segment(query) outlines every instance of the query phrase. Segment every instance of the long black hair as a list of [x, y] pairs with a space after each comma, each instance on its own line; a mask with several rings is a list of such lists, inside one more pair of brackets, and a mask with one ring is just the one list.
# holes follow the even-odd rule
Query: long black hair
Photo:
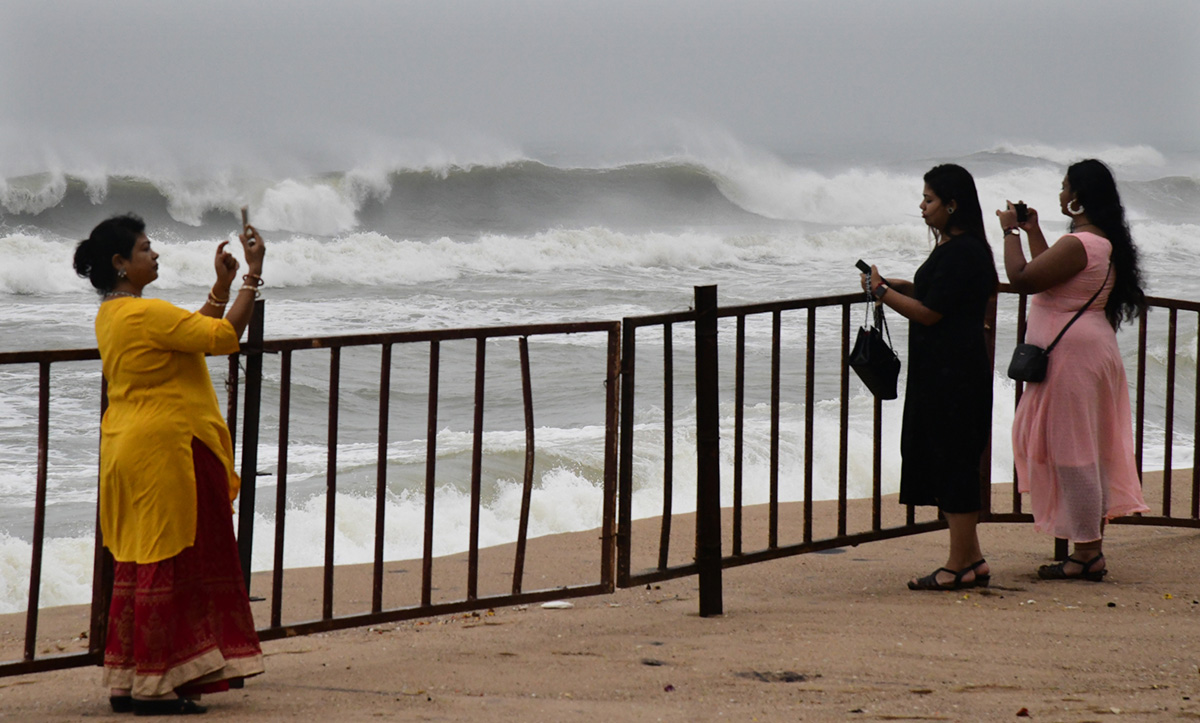
[[955, 164], [943, 164], [934, 167], [924, 175], [923, 181], [938, 197], [945, 206], [955, 205], [946, 228], [938, 230], [941, 235], [949, 235], [951, 228], [968, 233], [982, 239], [986, 239], [982, 211], [973, 177], [965, 168]]
[[1106, 303], [1105, 314], [1112, 327], [1117, 330], [1123, 320], [1132, 320], [1146, 306], [1137, 251], [1132, 239], [1113, 174], [1105, 164], [1095, 159], [1086, 159], [1070, 166], [1066, 174], [1071, 189], [1075, 194], [1078, 205], [1082, 206], [1088, 220], [1103, 231], [1112, 246], [1112, 264], [1115, 274], [1114, 285]]
[[[923, 177], [925, 183], [941, 201], [943, 205], [948, 206], [953, 202], [954, 210], [945, 228], [936, 230], [939, 236], [948, 235], [952, 229], [974, 237], [982, 242], [992, 255], [991, 247], [987, 243], [982, 211], [974, 180], [969, 171], [956, 164], [941, 164], [930, 169]], [[992, 274], [998, 285], [998, 279], [994, 266], [993, 254]]]
[[141, 218], [133, 214], [126, 214], [112, 217], [98, 224], [92, 231], [89, 237], [78, 243], [74, 256], [73, 264], [76, 272], [81, 277], [88, 278], [94, 287], [102, 294], [112, 291], [119, 279], [111, 261], [117, 254], [124, 258], [130, 258], [135, 244], [145, 229], [145, 223]]

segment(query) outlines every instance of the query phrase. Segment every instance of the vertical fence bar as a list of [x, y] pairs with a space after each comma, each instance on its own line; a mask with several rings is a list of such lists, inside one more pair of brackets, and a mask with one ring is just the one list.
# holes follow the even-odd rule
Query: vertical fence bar
[[617, 491], [618, 503], [617, 544], [617, 585], [624, 585], [631, 575], [632, 470], [633, 464], [635, 380], [636, 326], [626, 321], [622, 323], [622, 351], [620, 360], [621, 376], [620, 386], [621, 402], [619, 418], [620, 429]]
[[[876, 531], [882, 529], [882, 511], [881, 507], [882, 487], [881, 475], [882, 435], [882, 400], [877, 396], [873, 395], [873, 435], [872, 472], [872, 529]], [[913, 523], [913, 509], [911, 504], [908, 508], [908, 525]]]
[[379, 396], [378, 450], [377, 455], [375, 529], [373, 565], [372, 598], [372, 613], [382, 611], [384, 542], [387, 487], [387, 470], [388, 456], [387, 452], [389, 431], [391, 371], [392, 361], [392, 344], [383, 344], [381, 351], [380, 387]]
[[1148, 307], [1143, 307], [1138, 318], [1138, 344], [1136, 382], [1135, 426], [1135, 451], [1136, 467], [1139, 478], [1142, 478], [1143, 470], [1144, 421], [1145, 413], [1146, 359], [1147, 325]]
[[1162, 515], [1170, 518], [1172, 514], [1172, 501], [1173, 435], [1175, 394], [1177, 330], [1177, 310], [1170, 307], [1168, 315], [1168, 344], [1166, 378], [1166, 395], [1164, 417], [1164, 455], [1162, 483], [1163, 487], [1163, 502]]
[[695, 353], [696, 389], [697, 469], [696, 559], [699, 582], [699, 613], [702, 618], [723, 614], [722, 590], [719, 426], [717, 286], [695, 287], [696, 331]]
[[[1027, 309], [1027, 297], [1024, 293], [1019, 295], [1016, 344], [1024, 343], [1027, 329], [1026, 313]], [[1015, 460], [1012, 469], [1011, 508], [1014, 513], [1021, 513], [1023, 504], [1018, 484]], [[1024, 382], [1016, 380], [1014, 388], [1014, 410], [1018, 407], [1023, 393]]]
[[329, 393], [327, 459], [326, 522], [325, 535], [322, 618], [327, 620], [333, 618], [334, 568], [334, 544], [336, 528], [337, 456], [340, 370], [340, 347], [333, 347], [331, 351]]
[[[982, 500], [981, 519], [986, 520], [990, 518], [992, 510], [992, 439], [989, 433], [981, 458], [980, 469], [981, 502]], [[989, 378], [994, 378], [995, 366], [995, 344], [998, 298], [998, 293], [994, 292], [990, 298], [985, 312], [984, 335], [990, 367]]]
[[842, 306], [841, 362], [839, 418], [838, 505], [837, 535], [846, 535], [848, 511], [848, 447], [849, 437], [848, 433], [849, 419], [849, 368], [851, 317], [851, 306], [845, 302]]
[[[1194, 396], [1195, 404], [1193, 414], [1193, 427], [1192, 431], [1193, 441], [1192, 488], [1191, 501], [1191, 516], [1193, 520], [1200, 519], [1200, 365], [1198, 363], [1194, 383]], [[1200, 314], [1197, 316], [1197, 341], [1196, 358], [1200, 363]]]
[[486, 338], [481, 336], [476, 341], [476, 354], [472, 466], [470, 486], [471, 511], [470, 517], [468, 563], [467, 600], [475, 600], [478, 596], [479, 530], [482, 499], [481, 488], [485, 377], [485, 360]]
[[606, 591], [611, 592], [615, 589], [614, 568], [616, 545], [616, 504], [618, 469], [618, 408], [621, 378], [620, 353], [621, 345], [620, 326], [609, 329], [606, 360], [606, 392], [604, 476], [601, 565], [601, 583]]
[[257, 299], [254, 304], [246, 343], [242, 345], [246, 368], [246, 380], [244, 396], [242, 455], [240, 470], [241, 484], [239, 495], [238, 546], [246, 591], [250, 591], [258, 457], [259, 425], [261, 401], [263, 359], [262, 350], [265, 302]]
[[284, 560], [285, 526], [288, 474], [288, 443], [290, 431], [290, 413], [291, 371], [292, 351], [286, 350], [281, 353], [280, 399], [276, 481], [276, 487], [271, 612], [271, 627], [279, 627], [282, 623], [281, 618]]
[[807, 320], [805, 391], [805, 447], [804, 470], [804, 521], [803, 536], [804, 542], [811, 542], [813, 537], [813, 502], [812, 498], [814, 450], [813, 450], [815, 411], [815, 383], [816, 307], [809, 306]]
[[513, 575], [512, 590], [513, 595], [521, 593], [532, 488], [534, 473], [535, 449], [534, 420], [528, 345], [528, 337], [523, 336], [519, 340], [519, 348], [525, 428], [525, 461], [520, 514]]
[[673, 463], [674, 459], [673, 444], [674, 433], [673, 428], [674, 409], [673, 378], [673, 325], [667, 322], [663, 327], [664, 422], [663, 507], [661, 521], [658, 568], [665, 570], [668, 566], [673, 502]]
[[431, 605], [433, 545], [434, 535], [434, 514], [436, 471], [436, 462], [439, 372], [440, 368], [440, 346], [438, 340], [430, 341], [429, 381], [427, 415], [426, 469], [424, 507], [424, 533], [423, 546], [421, 596], [423, 606]]
[[768, 548], [774, 549], [778, 547], [779, 501], [778, 497], [779, 471], [779, 437], [780, 395], [781, 339], [781, 311], [775, 310], [772, 316], [771, 387], [770, 414], [770, 431], [769, 514]]
[[745, 314], [739, 314], [736, 318], [735, 389], [735, 410], [733, 488], [732, 555], [737, 556], [742, 555], [743, 513], [744, 437], [745, 397]]
[[36, 652], [36, 637], [38, 624], [40, 588], [44, 542], [48, 464], [49, 428], [50, 362], [42, 361], [39, 365], [39, 380], [37, 436], [38, 442], [34, 519], [25, 635], [24, 660], [33, 660]]
[[[107, 626], [113, 580], [113, 558], [103, 544], [99, 513], [99, 493], [97, 489], [97, 502], [95, 519], [93, 575], [91, 615], [89, 630], [89, 653], [102, 657], [107, 639]], [[107, 381], [101, 374], [101, 387], [100, 416], [102, 420], [108, 406], [107, 391]], [[101, 464], [98, 457], [98, 469]]]
[[[228, 356], [228, 367], [225, 385], [227, 396], [227, 405], [226, 422], [230, 432], [231, 440], [237, 440], [238, 418], [238, 397], [240, 370], [239, 366], [240, 356], [237, 352]], [[238, 450], [234, 449], [235, 456]]]

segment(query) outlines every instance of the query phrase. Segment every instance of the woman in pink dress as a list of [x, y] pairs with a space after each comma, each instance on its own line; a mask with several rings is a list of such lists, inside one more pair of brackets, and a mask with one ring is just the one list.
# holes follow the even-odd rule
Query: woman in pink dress
[[[1135, 462], [1127, 378], [1115, 335], [1122, 320], [1131, 320], [1145, 304], [1137, 256], [1113, 176], [1105, 164], [1091, 158], [1068, 167], [1059, 197], [1061, 211], [1071, 219], [1070, 231], [1049, 247], [1039, 226], [1037, 212], [1030, 207], [1026, 222], [1018, 223], [1013, 205], [996, 212], [1004, 229], [1004, 248], [1006, 273], [1014, 291], [1033, 295], [1029, 314], [1026, 342], [1045, 348], [1100, 289], [1096, 299], [1067, 330], [1051, 354], [1045, 380], [1027, 386], [1015, 414], [1012, 436], [1019, 491], [1029, 493], [1036, 529], [1073, 542], [1073, 553], [1063, 562], [1040, 566], [1038, 576], [1044, 579], [1083, 579], [1099, 582], [1107, 572], [1102, 546], [1104, 522], [1113, 518], [1149, 510], [1144, 501]], [[1026, 261], [1019, 230], [1028, 234], [1031, 259]]]

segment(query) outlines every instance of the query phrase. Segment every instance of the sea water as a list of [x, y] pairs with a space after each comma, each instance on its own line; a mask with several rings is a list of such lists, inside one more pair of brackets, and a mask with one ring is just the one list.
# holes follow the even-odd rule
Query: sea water
[[[56, 170], [0, 180], [0, 351], [93, 347], [97, 297], [69, 266], [74, 246], [101, 219], [130, 210], [143, 216], [160, 257], [160, 277], [146, 294], [198, 308], [212, 282], [215, 245], [233, 238], [243, 204], [270, 244], [264, 271], [267, 338], [616, 319], [688, 309], [695, 286], [717, 284], [722, 306], [857, 292], [857, 258], [877, 264], [885, 276], [910, 278], [932, 246], [918, 209], [924, 172], [937, 162], [959, 162], [975, 174], [998, 267], [1002, 271], [1002, 240], [990, 212], [1017, 198], [1038, 209], [1048, 238], [1066, 229], [1056, 197], [1067, 162], [1095, 154], [1117, 172], [1150, 295], [1194, 299], [1194, 269], [1200, 267], [1200, 161], [1144, 147], [1077, 149], [1030, 145], [997, 147], [956, 158], [787, 157], [742, 149], [598, 161], [513, 153], [471, 162], [384, 164], [319, 174], [105, 170], [82, 173]], [[603, 468], [604, 335], [531, 337], [537, 449], [530, 535], [598, 528]], [[99, 364], [54, 364], [50, 425], [46, 562], [41, 605], [82, 603], [90, 598], [99, 414]], [[0, 366], [0, 613], [24, 609], [30, 555], [37, 452], [37, 366]], [[337, 455], [336, 562], [372, 560], [377, 447], [379, 350], [343, 351]], [[287, 567], [321, 565], [325, 514], [329, 352], [295, 353], [289, 442]], [[423, 538], [428, 348], [396, 347], [393, 364], [385, 554], [390, 560], [420, 556]], [[525, 441], [515, 341], [489, 342], [481, 545], [515, 540], [520, 507]], [[436, 555], [462, 551], [468, 542], [475, 342], [447, 342], [443, 349], [437, 441]], [[634, 516], [659, 514], [663, 492], [662, 332], [648, 328], [639, 334]], [[818, 318], [814, 500], [837, 496], [841, 319], [836, 309]], [[745, 504], [768, 500], [770, 318], [747, 322], [748, 401], [746, 407]], [[780, 499], [804, 497], [803, 315], [784, 315]], [[690, 390], [690, 328], [675, 332], [674, 498], [677, 512], [694, 507], [694, 407]], [[272, 540], [280, 362], [266, 358], [255, 539]], [[1175, 466], [1191, 465], [1197, 331], [1191, 316], [1183, 315], [1177, 351]], [[871, 399], [855, 378], [851, 386], [849, 491], [853, 498], [871, 494]], [[1168, 359], [1161, 313], [1149, 334], [1146, 467], [1163, 459], [1162, 383]], [[1011, 480], [1011, 386], [1000, 363], [995, 378], [994, 480]], [[898, 489], [900, 400], [884, 404], [883, 491]], [[722, 351], [722, 439], [733, 439], [732, 358]], [[1137, 340], [1130, 325], [1119, 335], [1131, 376]], [[893, 313], [890, 331], [898, 348], [905, 346], [906, 324]], [[209, 362], [223, 404], [224, 358]], [[253, 568], [269, 568], [271, 545], [258, 544]], [[732, 480], [732, 444], [724, 444], [721, 477]], [[1001, 327], [1011, 329], [1013, 310], [1001, 307]]]

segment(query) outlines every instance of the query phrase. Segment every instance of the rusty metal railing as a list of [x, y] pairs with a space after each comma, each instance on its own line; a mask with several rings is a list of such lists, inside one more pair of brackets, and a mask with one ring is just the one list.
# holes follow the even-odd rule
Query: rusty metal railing
[[[851, 307], [863, 303], [862, 295], [855, 294], [718, 308], [718, 317], [733, 320], [733, 375], [732, 504], [727, 537], [717, 527], [716, 539], [700, 540], [701, 501], [697, 500], [696, 559], [671, 563], [674, 511], [674, 400], [675, 388], [673, 331], [682, 324], [696, 324], [702, 315], [700, 298], [689, 311], [626, 318], [623, 328], [617, 584], [625, 587], [692, 575], [701, 575], [700, 550], [727, 543], [731, 553], [721, 557], [721, 566], [729, 567], [944, 528], [940, 518], [918, 520], [915, 507], [902, 507], [903, 520], [885, 524], [881, 478], [882, 403], [876, 397], [872, 405], [872, 485], [870, 522], [851, 529], [848, 525], [847, 479], [850, 378], [847, 366], [851, 340]], [[1163, 426], [1163, 472], [1160, 490], [1147, 490], [1147, 502], [1160, 505], [1158, 512], [1116, 519], [1112, 523], [1200, 528], [1200, 465], [1193, 463], [1186, 491], [1173, 485], [1173, 451], [1175, 439], [1178, 313], [1196, 312], [1197, 356], [1200, 360], [1200, 303], [1151, 297], [1138, 321], [1137, 365], [1134, 374], [1136, 397], [1134, 416], [1138, 469], [1141, 475], [1147, 422], [1147, 327], [1151, 310], [1167, 311]], [[637, 437], [634, 420], [637, 390], [637, 334], [642, 329], [662, 331], [663, 488], [656, 549], [648, 550], [633, 539], [633, 464]], [[743, 513], [744, 417], [746, 402], [746, 320], [757, 316], [768, 317], [771, 325], [770, 362], [769, 494], [765, 548], [746, 550]], [[814, 534], [814, 522], [820, 521], [813, 497], [814, 419], [818, 313], [840, 310], [838, 474], [835, 525], [828, 525], [825, 535]], [[804, 412], [803, 473], [797, 540], [780, 540], [781, 513], [779, 488], [782, 337], [783, 317], [793, 311], [802, 314], [805, 337], [802, 402]], [[1023, 512], [1013, 473], [1008, 509], [995, 509], [990, 442], [980, 462], [980, 482], [983, 502], [982, 522], [1031, 522], [1033, 515]], [[1004, 355], [1025, 336], [1027, 299], [1001, 284], [998, 299], [1016, 304], [1016, 322], [1011, 343], [1000, 347]], [[1193, 460], [1200, 446], [1200, 375], [1196, 375], [1192, 421]], [[988, 347], [995, 367], [998, 324], [996, 302], [991, 303], [986, 318]], [[633, 557], [638, 548], [656, 562], [635, 571]], [[715, 430], [701, 430], [697, 419], [696, 440], [714, 436]], [[1013, 407], [1019, 402], [1024, 385], [1014, 386]], [[1056, 556], [1066, 557], [1064, 541], [1057, 541]], [[715, 375], [715, 371], [697, 368], [696, 375]], [[1187, 516], [1176, 513], [1181, 504], [1189, 510]]]
[[[240, 354], [230, 355], [227, 408], [231, 432], [237, 434], [241, 389], [241, 469], [243, 481], [240, 503], [239, 548], [248, 583], [252, 545], [264, 353], [280, 356], [279, 432], [269, 624], [258, 631], [263, 640], [397, 620], [611, 592], [614, 588], [613, 574], [616, 473], [616, 427], [620, 322], [606, 321], [338, 336], [262, 341], [262, 302]], [[605, 437], [603, 454], [602, 523], [595, 582], [528, 590], [523, 580], [534, 475], [534, 421], [529, 339], [577, 334], [603, 335], [607, 338], [604, 368], [596, 371], [604, 386]], [[338, 480], [337, 460], [340, 363], [342, 351], [354, 347], [374, 347], [380, 350], [378, 451], [371, 610], [338, 616], [333, 613], [334, 572], [334, 519]], [[292, 357], [313, 350], [327, 350], [331, 359], [329, 377], [325, 548], [320, 618], [290, 622], [282, 620], [289, 431]], [[386, 609], [383, 604], [384, 513], [387, 488], [387, 449], [392, 349], [398, 345], [429, 346], [425, 522], [420, 604]], [[513, 338], [518, 346], [526, 443], [520, 513], [510, 593], [482, 596], [478, 589], [483, 442], [485, 351], [490, 343]], [[455, 340], [475, 343], [474, 425], [470, 487], [471, 513], [466, 596], [462, 600], [432, 601], [434, 491], [437, 445], [439, 352], [441, 344]], [[97, 517], [91, 618], [87, 652], [39, 655], [37, 650], [39, 597], [45, 529], [52, 364], [99, 360], [97, 349], [0, 353], [0, 365], [38, 364], [38, 449], [32, 553], [22, 659], [0, 662], [0, 677], [102, 663], [108, 607], [111, 590], [111, 558], [101, 544]], [[103, 414], [103, 389], [99, 406]]]
[[[732, 553], [720, 557], [724, 568], [939, 529], [945, 524], [937, 519], [916, 521], [911, 506], [901, 524], [885, 524], [882, 506], [881, 446], [882, 406], [879, 398], [873, 401], [872, 487], [871, 519], [864, 529], [850, 530], [848, 484], [850, 377], [845, 362], [850, 353], [851, 308], [862, 303], [861, 293], [716, 308], [717, 318], [734, 320], [732, 507], [729, 514], [732, 531], [727, 540]], [[675, 426], [673, 329], [700, 320], [703, 307], [698, 287], [696, 306], [688, 311], [626, 318], [623, 324], [621, 410], [617, 584], [622, 588], [700, 573], [698, 561], [670, 563], [673, 509], [673, 466], [669, 463]], [[662, 334], [663, 374], [662, 404], [664, 437], [663, 506], [654, 566], [634, 572], [633, 505], [633, 464], [636, 438], [634, 414], [637, 394], [637, 337], [639, 329], [660, 329]], [[759, 315], [770, 319], [771, 328], [769, 382], [770, 428], [766, 547], [755, 550], [746, 550], [743, 506], [746, 385], [746, 321]], [[838, 492], [836, 503], [836, 528], [829, 534], [818, 537], [814, 531], [813, 481], [816, 365], [818, 312], [832, 310], [839, 316], [840, 352], [837, 361], [840, 377], [839, 409]], [[783, 363], [783, 317], [788, 312], [804, 313], [804, 445], [800, 540], [785, 542], [781, 540], [780, 447], [781, 368]], [[701, 429], [697, 420], [696, 440], [719, 437], [716, 429]], [[695, 542], [697, 551], [703, 546], [720, 552], [722, 539]], [[697, 369], [696, 374], [717, 378], [716, 369]], [[704, 502], [697, 499], [697, 517]]]
[[[279, 354], [280, 360], [279, 417], [280, 426], [276, 470], [275, 528], [269, 625], [258, 632], [262, 640], [449, 613], [611, 592], [614, 588], [612, 569], [616, 483], [616, 435], [619, 322], [602, 321], [355, 335], [265, 341], [249, 354]], [[523, 580], [534, 475], [534, 411], [530, 365], [529, 338], [570, 334], [602, 334], [607, 336], [606, 368], [602, 371], [606, 397], [604, 402], [605, 426], [603, 509], [596, 582], [583, 585], [562, 585], [531, 591], [525, 589]], [[284, 569], [283, 556], [288, 480], [288, 452], [293, 356], [319, 348], [330, 353], [327, 440], [327, 460], [321, 614], [318, 620], [284, 622], [282, 614]], [[342, 352], [353, 347], [374, 347], [380, 350], [374, 537], [370, 611], [338, 616], [334, 614], [335, 571], [334, 554], [335, 519], [338, 487], [337, 462]], [[402, 345], [428, 345], [428, 390], [423, 550], [419, 605], [384, 608], [384, 522], [388, 475], [388, 428], [393, 348]], [[505, 338], [517, 340], [526, 442], [520, 509], [510, 592], [498, 595], [481, 595], [479, 589], [485, 378], [488, 344]], [[434, 522], [438, 418], [438, 395], [442, 344], [455, 341], [474, 342], [474, 403], [470, 482], [470, 514], [465, 599], [442, 602], [433, 601]], [[243, 472], [243, 505], [253, 470]], [[245, 510], [239, 519], [244, 523], [249, 516]]]
[[[230, 365], [228, 404], [231, 431], [241, 429], [243, 487], [239, 533], [244, 568], [249, 569], [256, 478], [263, 354], [279, 355], [275, 522], [269, 624], [259, 631], [263, 639], [556, 598], [600, 594], [622, 587], [695, 574], [701, 577], [702, 614], [719, 611], [720, 598], [710, 599], [714, 552], [721, 568], [940, 529], [945, 523], [935, 518], [917, 518], [913, 507], [882, 506], [882, 403], [872, 401], [871, 495], [868, 521], [851, 522], [848, 485], [850, 376], [845, 364], [851, 344], [852, 307], [863, 302], [858, 294], [717, 308], [714, 287], [710, 299], [698, 295], [694, 310], [611, 321], [338, 336], [261, 341], [261, 322]], [[598, 576], [595, 582], [526, 592], [523, 582], [535, 443], [528, 339], [561, 334], [606, 334], [604, 473]], [[366, 347], [380, 350], [374, 535], [370, 611], [335, 616], [333, 608], [335, 578], [333, 524], [338, 485], [339, 393], [343, 350]], [[321, 614], [317, 620], [283, 621], [284, 571], [293, 357], [316, 349], [329, 353], [325, 553], [321, 573]], [[428, 390], [424, 521], [420, 604], [385, 609], [383, 547], [393, 348], [428, 344]], [[514, 551], [511, 593], [481, 597], [478, 586], [484, 382], [488, 344], [517, 339], [526, 445], [518, 539]], [[436, 602], [432, 599], [434, 482], [436, 478], [438, 402], [442, 343], [474, 342], [474, 418], [470, 481], [471, 513], [467, 558], [467, 593], [463, 599]], [[1154, 297], [1138, 321], [1134, 420], [1139, 474], [1146, 454], [1149, 399], [1163, 398], [1163, 474], [1161, 484], [1146, 492], [1155, 512], [1114, 521], [1118, 523], [1200, 528], [1200, 468], [1193, 462], [1189, 483], [1180, 485], [1173, 473], [1177, 407], [1180, 314], [1195, 315], [1197, 353], [1200, 360], [1200, 303]], [[721, 383], [714, 350], [732, 354], [733, 429], [732, 508], [712, 512], [719, 501], [719, 475], [698, 485], [695, 559], [681, 564], [672, 540], [688, 531], [671, 523], [679, 514], [674, 508], [675, 368], [673, 334], [677, 326], [722, 320], [732, 327], [732, 345], [712, 326], [696, 334], [697, 460], [720, 459], [720, 428], [713, 410]], [[52, 366], [99, 360], [95, 349], [0, 353], [0, 367], [36, 364], [38, 372], [37, 469], [34, 487], [34, 529], [22, 659], [0, 663], [0, 677], [101, 663], [112, 564], [97, 538], [87, 652], [38, 656], [37, 632], [48, 488]], [[634, 535], [633, 504], [636, 433], [637, 332], [654, 328], [662, 329], [663, 498], [657, 533], [646, 547]], [[771, 324], [769, 369], [766, 374], [770, 412], [766, 546], [749, 550], [744, 520], [745, 411], [748, 379], [761, 379], [747, 369], [747, 321], [761, 317]], [[780, 409], [789, 393], [781, 386], [785, 332], [803, 329], [803, 440], [802, 497], [795, 507], [780, 503]], [[814, 440], [818, 351], [836, 360], [838, 368], [837, 496], [827, 504], [813, 500]], [[989, 449], [980, 463], [986, 522], [1029, 522], [1014, 485], [1009, 504], [996, 510]], [[1166, 326], [1161, 379], [1152, 379], [1148, 327], [1163, 316]], [[1026, 301], [1001, 286], [1000, 302], [1017, 305], [1013, 341], [1023, 339]], [[1193, 460], [1199, 443], [1200, 379], [1194, 380], [1192, 420]], [[816, 332], [821, 323], [834, 325], [839, 344], [820, 350]], [[633, 572], [635, 548], [656, 562]], [[989, 313], [990, 340], [994, 355], [998, 315]], [[1018, 402], [1023, 388], [1016, 384], [1012, 403]], [[729, 517], [728, 539], [722, 529], [723, 515]]]

